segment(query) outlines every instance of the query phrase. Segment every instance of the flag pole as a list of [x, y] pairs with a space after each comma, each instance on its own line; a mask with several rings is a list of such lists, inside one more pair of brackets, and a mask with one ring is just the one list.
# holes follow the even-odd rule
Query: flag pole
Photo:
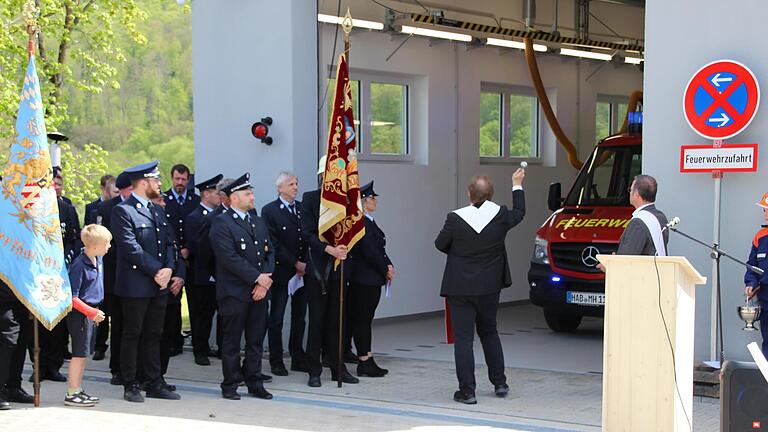
[[[345, 343], [344, 334], [344, 297], [345, 291], [344, 268], [344, 260], [342, 260], [340, 267], [339, 309], [339, 323], [338, 342], [337, 365], [337, 387], [342, 388], [342, 374], [344, 363], [344, 347]], [[344, 52], [347, 59], [347, 65], [349, 65], [350, 37], [349, 37], [353, 27], [353, 23], [351, 14], [348, 7], [345, 17], [341, 24], [344, 34]]]
[[[34, 403], [34, 407], [40, 407], [41, 396], [40, 387], [40, 357], [39, 334], [39, 324], [38, 320], [34, 315], [29, 314], [33, 321], [33, 381]], [[28, 36], [28, 59], [29, 61], [35, 52], [34, 38], [38, 30], [37, 17], [40, 11], [33, 0], [28, 0], [24, 5], [23, 10], [23, 14], [25, 18], [26, 29]]]

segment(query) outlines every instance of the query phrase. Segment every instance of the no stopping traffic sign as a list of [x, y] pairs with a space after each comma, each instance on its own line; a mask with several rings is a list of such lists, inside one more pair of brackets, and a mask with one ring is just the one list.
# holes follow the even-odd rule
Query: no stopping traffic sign
[[683, 103], [686, 120], [693, 130], [703, 137], [715, 140], [722, 140], [735, 136], [746, 128], [754, 118], [759, 104], [760, 95], [758, 83], [752, 71], [739, 62], [731, 60], [720, 60], [705, 65], [694, 74], [686, 86]]

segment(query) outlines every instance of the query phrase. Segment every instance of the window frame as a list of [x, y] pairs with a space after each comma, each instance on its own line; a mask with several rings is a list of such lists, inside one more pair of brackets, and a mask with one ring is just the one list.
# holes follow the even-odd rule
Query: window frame
[[[597, 103], [609, 103], [609, 130], [608, 136], [613, 136], [619, 131], [623, 123], [624, 118], [619, 118], [619, 105], [627, 105], [627, 111], [629, 107], [629, 98], [625, 96], [609, 95], [598, 94], [596, 99], [595, 108], [595, 113], [597, 116]], [[595, 138], [598, 140], [603, 139], [608, 137]], [[595, 126], [597, 123], [597, 117], [595, 117]]]
[[[494, 93], [502, 95], [501, 117], [501, 156], [481, 156], [479, 146], [479, 122], [478, 126], [478, 148], [477, 153], [482, 164], [516, 164], [523, 160], [532, 163], [542, 163], [541, 139], [542, 135], [542, 114], [537, 94], [533, 88], [529, 87], [488, 83], [483, 82], [479, 93]], [[511, 96], [524, 96], [533, 98], [535, 108], [532, 108], [533, 120], [531, 142], [532, 155], [528, 156], [510, 156], [511, 112], [510, 108]]]
[[[356, 132], [363, 140], [358, 140], [357, 155], [359, 161], [398, 162], [414, 163], [416, 159], [413, 150], [412, 140], [413, 134], [412, 128], [413, 116], [412, 102], [415, 86], [415, 80], [411, 78], [393, 74], [369, 72], [350, 70], [349, 78], [353, 81], [359, 81], [359, 116], [360, 128]], [[397, 85], [405, 87], [405, 94], [403, 122], [403, 141], [404, 153], [396, 154], [374, 154], [371, 150], [373, 132], [371, 124], [372, 118], [372, 106], [371, 87], [372, 83]], [[327, 118], [330, 103], [326, 102], [322, 118]], [[325, 136], [327, 137], [328, 130], [326, 125]]]

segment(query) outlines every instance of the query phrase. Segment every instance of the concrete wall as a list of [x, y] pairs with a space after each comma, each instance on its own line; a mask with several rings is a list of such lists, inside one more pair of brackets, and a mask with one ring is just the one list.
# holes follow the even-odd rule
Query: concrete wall
[[[374, 178], [380, 197], [377, 221], [387, 234], [388, 249], [398, 272], [391, 297], [380, 302], [377, 318], [441, 310], [443, 301], [438, 295], [445, 259], [432, 245], [448, 211], [466, 204], [466, 182], [476, 172], [488, 173], [497, 184], [496, 202], [511, 202], [510, 177], [518, 163], [485, 165], [478, 160], [479, 94], [481, 82], [530, 87], [527, 67], [521, 52], [481, 47], [469, 49], [464, 45], [413, 37], [387, 62], [386, 58], [403, 40], [403, 36], [356, 30], [352, 36], [351, 68], [353, 76], [358, 71], [406, 75], [413, 79], [412, 100], [416, 122], [411, 144], [421, 155], [415, 163], [361, 162], [360, 170], [363, 183]], [[321, 112], [322, 138], [317, 142], [316, 92], [323, 90], [332, 55], [334, 26], [321, 25], [319, 35], [321, 86], [308, 95], [306, 87], [314, 86], [315, 18], [297, 5], [308, 3], [296, 0], [282, 2], [219, 0], [196, 0], [193, 6], [193, 73], [195, 97], [196, 166], [203, 177], [220, 170], [229, 176], [248, 169], [255, 175], [257, 207], [274, 198], [272, 182], [278, 170], [293, 169], [301, 176], [300, 192], [313, 189], [316, 155], [324, 145], [326, 112]], [[564, 129], [586, 155], [594, 144], [596, 94], [626, 95], [642, 86], [642, 74], [637, 67], [567, 59], [548, 54], [539, 58], [543, 79]], [[524, 222], [510, 233], [507, 246], [514, 279], [513, 288], [504, 291], [503, 301], [528, 299], [527, 273], [535, 231], [547, 216], [546, 191], [550, 181], [570, 182], [577, 172], [568, 163], [564, 152], [558, 147], [541, 116], [542, 150], [550, 163], [530, 163], [526, 183], [528, 213]], [[276, 122], [271, 131], [276, 143], [269, 148], [253, 140], [249, 134], [250, 123], [270, 113]], [[383, 10], [371, 2], [349, 1], [355, 17], [383, 21]], [[598, 15], [609, 22], [614, 11], [619, 22], [642, 23], [637, 9], [618, 6]], [[499, 0], [481, 6], [498, 8], [498, 16], [519, 16], [521, 8]], [[333, 14], [331, 2], [320, 4], [320, 12]], [[545, 11], [540, 8], [539, 17], [546, 22]], [[231, 7], [238, 10], [233, 24]], [[462, 1], [440, 2], [460, 6]], [[561, 18], [570, 26], [573, 18]]]
[[[647, 2], [646, 21], [646, 41], [644, 137], [644, 171], [655, 176], [660, 182], [658, 205], [667, 215], [681, 217], [680, 229], [707, 242], [713, 242], [713, 181], [709, 174], [680, 174], [679, 167], [680, 146], [684, 144], [707, 144], [711, 143], [695, 134], [686, 123], [682, 109], [683, 91], [690, 77], [702, 66], [712, 61], [724, 58], [734, 59], [750, 67], [762, 85], [768, 71], [768, 60], [755, 45], [761, 31], [768, 5], [758, 0], [745, 0], [723, 12], [722, 3], [712, 0], [680, 0], [673, 2]], [[742, 259], [747, 259], [752, 238], [762, 222], [762, 212], [755, 204], [766, 190], [767, 175], [764, 162], [768, 156], [764, 139], [768, 133], [768, 118], [764, 108], [759, 110], [752, 125], [743, 133], [725, 143], [760, 143], [758, 173], [727, 173], [722, 181], [721, 248]], [[759, 332], [748, 333], [740, 330], [744, 324], [736, 315], [736, 306], [744, 302], [743, 269], [725, 259], [722, 265], [723, 313], [726, 359], [750, 359], [745, 344], [760, 339]], [[710, 305], [711, 289], [710, 285], [697, 288], [696, 329], [696, 359], [709, 358]], [[686, 256], [703, 275], [712, 276], [712, 267], [708, 251], [679, 236], [672, 235], [669, 253]], [[720, 29], [739, 28], [725, 37]]]

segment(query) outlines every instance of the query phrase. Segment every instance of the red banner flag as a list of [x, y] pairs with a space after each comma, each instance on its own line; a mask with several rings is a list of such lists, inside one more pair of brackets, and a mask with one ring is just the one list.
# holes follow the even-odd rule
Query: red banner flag
[[326, 163], [321, 190], [319, 225], [320, 236], [327, 242], [335, 246], [344, 245], [349, 249], [365, 235], [356, 150], [356, 132], [354, 127], [353, 102], [346, 56], [342, 53], [339, 58], [332, 109], [332, 114], [329, 124], [329, 132]]

